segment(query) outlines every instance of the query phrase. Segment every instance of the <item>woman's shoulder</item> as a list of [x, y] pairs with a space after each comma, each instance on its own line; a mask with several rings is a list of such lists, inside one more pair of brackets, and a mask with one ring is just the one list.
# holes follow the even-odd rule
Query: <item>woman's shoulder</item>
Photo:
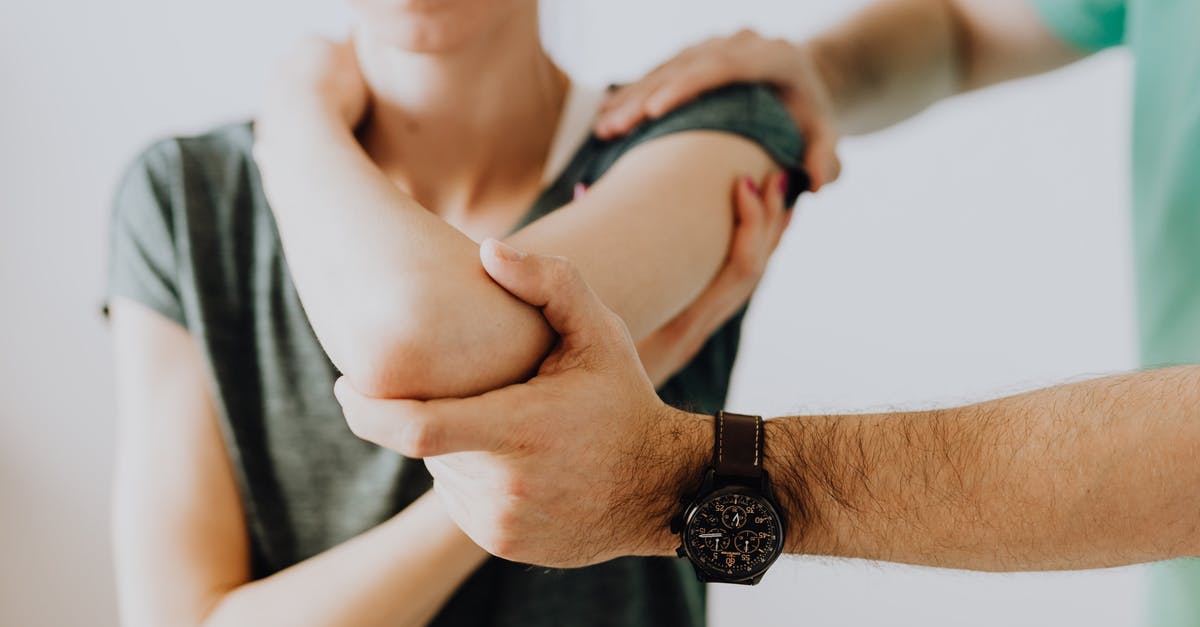
[[219, 179], [234, 168], [252, 165], [253, 130], [250, 121], [219, 126], [198, 134], [167, 136], [154, 141], [140, 151], [127, 170], [127, 174], [146, 175], [163, 184], [177, 183], [187, 179], [191, 182], [207, 182], [212, 179]]
[[218, 220], [247, 209], [252, 200], [261, 194], [261, 186], [253, 157], [253, 132], [251, 122], [243, 122], [220, 126], [198, 134], [171, 136], [154, 141], [140, 151], [126, 168], [118, 186], [113, 209], [118, 219], [123, 215], [131, 216], [134, 228], [154, 215], [175, 228], [185, 228], [196, 220], [185, 218], [191, 217], [206, 221]]
[[253, 253], [261, 246], [274, 246], [276, 240], [252, 155], [253, 135], [250, 123], [224, 125], [199, 134], [168, 137], [153, 142], [139, 152], [126, 169], [113, 198], [110, 227], [110, 282], [124, 286], [132, 297], [153, 293], [181, 296], [182, 286], [197, 283], [187, 279], [203, 272], [208, 285], [234, 285], [247, 270], [237, 264], [257, 258]]
[[798, 189], [806, 188], [806, 177], [801, 168], [805, 145], [804, 140], [782, 101], [771, 87], [762, 84], [738, 83], [712, 90], [658, 118], [645, 121], [625, 136], [606, 142], [598, 142], [591, 147], [601, 157], [598, 162], [600, 170], [606, 170], [621, 156], [641, 144], [675, 133], [704, 130], [730, 133], [756, 143], [782, 168], [789, 171]]

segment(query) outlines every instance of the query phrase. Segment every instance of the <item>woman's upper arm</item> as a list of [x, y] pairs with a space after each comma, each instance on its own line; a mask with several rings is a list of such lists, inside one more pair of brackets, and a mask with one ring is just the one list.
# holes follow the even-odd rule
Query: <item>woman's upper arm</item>
[[690, 130], [655, 139], [629, 150], [586, 194], [567, 209], [551, 213], [512, 236], [509, 242], [536, 253], [566, 256], [576, 264], [603, 301], [623, 318], [635, 338], [643, 337], [658, 328], [692, 301], [715, 275], [725, 257], [733, 226], [733, 195], [738, 177], [747, 176], [758, 182], [774, 167], [770, 156], [754, 142], [732, 134], [707, 130]]
[[116, 458], [113, 497], [113, 528], [119, 602], [123, 626], [200, 625], [224, 594], [249, 580], [249, 554], [247, 533], [234, 473], [224, 447], [202, 354], [194, 340], [178, 323], [137, 302], [116, 297], [111, 305], [111, 327], [114, 343], [118, 409]]

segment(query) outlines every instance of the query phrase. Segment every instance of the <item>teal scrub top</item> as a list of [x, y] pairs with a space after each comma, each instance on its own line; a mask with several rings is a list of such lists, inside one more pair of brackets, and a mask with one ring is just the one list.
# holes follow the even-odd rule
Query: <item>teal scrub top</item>
[[[1122, 44], [1130, 47], [1135, 61], [1132, 151], [1132, 221], [1141, 365], [1148, 367], [1200, 362], [1200, 0], [1030, 0], [1050, 29], [1070, 44], [1088, 52]], [[1153, 566], [1149, 610], [1155, 627], [1200, 626], [1200, 560], [1180, 560]]]

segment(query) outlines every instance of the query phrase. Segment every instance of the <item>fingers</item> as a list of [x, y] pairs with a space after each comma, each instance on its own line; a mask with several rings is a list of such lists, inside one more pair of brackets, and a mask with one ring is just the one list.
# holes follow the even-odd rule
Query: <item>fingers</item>
[[505, 451], [509, 440], [507, 420], [518, 415], [520, 404], [513, 388], [504, 388], [476, 397], [461, 399], [442, 399], [427, 402], [407, 400], [370, 398], [359, 394], [343, 377], [337, 380], [334, 387], [335, 396], [341, 405], [348, 425], [358, 437], [413, 458], [421, 458], [466, 451]]
[[[754, 274], [757, 265], [756, 261], [763, 237], [761, 232], [767, 216], [767, 209], [761, 196], [763, 192], [750, 176], [745, 176], [738, 182], [735, 192], [735, 210], [736, 222], [727, 265], [732, 269], [739, 269], [738, 276]], [[765, 182], [769, 183], [770, 177]]]
[[741, 67], [713, 59], [705, 59], [693, 62], [679, 69], [677, 73], [667, 76], [647, 94], [642, 108], [648, 118], [657, 118], [694, 99], [703, 93], [732, 82], [747, 80]]
[[658, 73], [644, 78], [642, 82], [622, 89], [598, 119], [596, 126], [597, 135], [605, 139], [626, 134], [644, 120], [658, 118], [707, 91], [737, 79], [727, 72], [725, 67], [712, 62], [702, 61], [683, 61], [664, 68]]
[[596, 341], [599, 345], [606, 341], [604, 335], [610, 324], [610, 318], [615, 316], [599, 299], [586, 283], [578, 271], [568, 260], [558, 257], [527, 254], [499, 241], [490, 239], [482, 244], [480, 252], [483, 265], [493, 280], [524, 302], [541, 309], [548, 322], [562, 338], [588, 338]]
[[775, 61], [769, 57], [771, 51], [762, 37], [750, 31], [742, 31], [732, 36], [713, 39], [684, 51], [637, 82], [622, 88], [604, 105], [595, 125], [596, 135], [605, 139], [625, 134], [646, 118], [657, 118], [711, 89], [735, 82], [753, 82], [771, 79], [766, 73]]
[[781, 171], [772, 174], [764, 182], [763, 202], [765, 211], [765, 219], [768, 225], [766, 238], [767, 240], [768, 252], [773, 252], [779, 243], [790, 219], [791, 213], [786, 205], [786, 194], [789, 180], [786, 172]]
[[836, 180], [840, 175], [841, 165], [836, 150], [838, 138], [836, 132], [823, 122], [814, 122], [807, 125], [806, 132], [807, 149], [805, 157], [805, 168], [810, 178], [810, 190], [814, 192], [818, 191], [824, 186]]
[[760, 186], [747, 176], [738, 182], [735, 192], [735, 207], [736, 225], [727, 262], [727, 266], [739, 280], [754, 280], [760, 278], [768, 258], [777, 246], [790, 219], [791, 212], [787, 211], [785, 203], [788, 178], [785, 172], [773, 172], [763, 179]]

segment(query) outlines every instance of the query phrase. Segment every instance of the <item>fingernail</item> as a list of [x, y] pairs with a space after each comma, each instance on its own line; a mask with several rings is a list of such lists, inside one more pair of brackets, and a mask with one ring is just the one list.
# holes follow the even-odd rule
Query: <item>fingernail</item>
[[756, 194], [760, 193], [759, 187], [755, 181], [751, 176], [747, 175], [743, 177], [744, 184], [753, 192]]
[[521, 261], [525, 259], [527, 255], [525, 252], [503, 242], [495, 239], [491, 239], [487, 241], [491, 243], [494, 252], [496, 256], [506, 261], [515, 262]]
[[586, 185], [581, 182], [575, 184], [573, 192], [573, 199], [577, 201], [585, 196], [587, 189]]
[[789, 174], [786, 172], [782, 172], [777, 182], [779, 191], [782, 194], [786, 194], [789, 188]]

